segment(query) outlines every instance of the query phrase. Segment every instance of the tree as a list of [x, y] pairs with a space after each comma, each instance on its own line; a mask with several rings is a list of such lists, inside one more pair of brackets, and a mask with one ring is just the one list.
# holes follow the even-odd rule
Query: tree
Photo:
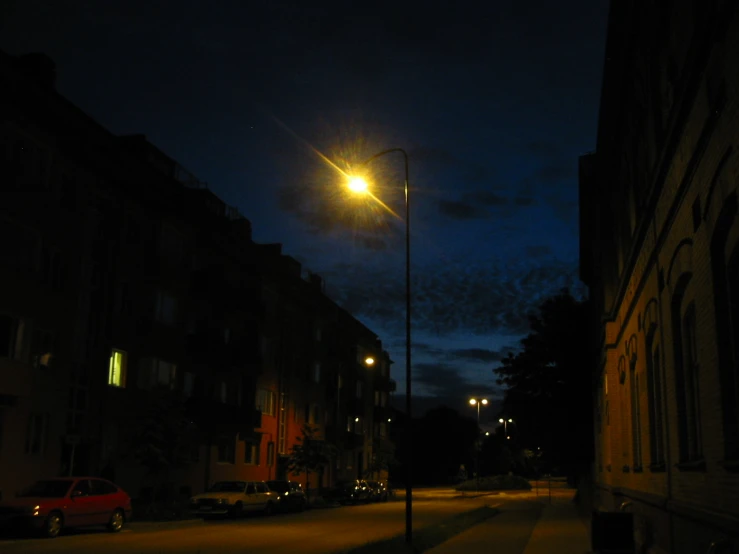
[[593, 458], [593, 371], [587, 302], [577, 300], [566, 289], [559, 294], [547, 299], [541, 305], [538, 312], [530, 317], [531, 333], [521, 341], [522, 350], [516, 354], [509, 354], [494, 371], [498, 378], [498, 383], [506, 386], [503, 408], [505, 416], [515, 420], [515, 430], [533, 451], [545, 453], [541, 465], [548, 465], [549, 469], [558, 468], [572, 476], [588, 465]]
[[131, 458], [146, 468], [150, 476], [160, 488], [165, 483], [170, 471], [176, 468], [185, 466], [189, 461], [193, 447], [197, 444], [198, 432], [197, 428], [187, 415], [184, 404], [175, 392], [166, 387], [161, 387], [148, 392], [143, 409], [137, 411], [130, 423], [128, 435], [126, 457]]
[[292, 472], [298, 475], [306, 473], [306, 494], [310, 500], [310, 476], [311, 472], [317, 472], [322, 474], [323, 470], [330, 462], [333, 456], [333, 447], [323, 440], [315, 437], [317, 429], [305, 424], [302, 428], [302, 436], [297, 439], [298, 442], [292, 447], [288, 463], [288, 469]]

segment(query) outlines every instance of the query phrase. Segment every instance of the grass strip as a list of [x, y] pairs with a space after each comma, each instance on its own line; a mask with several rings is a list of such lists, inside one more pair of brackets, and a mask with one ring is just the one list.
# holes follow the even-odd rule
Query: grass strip
[[470, 511], [458, 514], [449, 519], [436, 524], [426, 526], [422, 528], [413, 530], [413, 536], [412, 547], [406, 544], [404, 534], [343, 551], [342, 554], [410, 554], [408, 553], [419, 554], [431, 549], [459, 534], [471, 527], [499, 513], [498, 508], [484, 506]]

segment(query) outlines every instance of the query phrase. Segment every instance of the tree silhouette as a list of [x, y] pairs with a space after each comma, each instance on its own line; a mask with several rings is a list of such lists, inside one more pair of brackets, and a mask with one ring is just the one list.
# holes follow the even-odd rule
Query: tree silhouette
[[530, 317], [531, 333], [521, 341], [522, 350], [516, 354], [509, 354], [494, 371], [498, 378], [498, 383], [507, 386], [503, 406], [504, 416], [514, 419], [516, 431], [529, 449], [535, 452], [542, 452], [543, 463], [566, 472], [572, 477], [587, 466], [593, 458], [593, 413], [592, 386], [594, 371], [592, 364], [591, 345], [587, 303], [574, 298], [566, 289], [559, 294], [547, 299], [541, 305], [538, 312]]
[[288, 469], [293, 473], [299, 475], [305, 472], [306, 476], [306, 495], [310, 500], [310, 473], [322, 473], [324, 469], [330, 462], [333, 456], [333, 446], [320, 439], [315, 436], [317, 429], [305, 424], [302, 428], [302, 436], [297, 439], [298, 442], [292, 447], [288, 463]]

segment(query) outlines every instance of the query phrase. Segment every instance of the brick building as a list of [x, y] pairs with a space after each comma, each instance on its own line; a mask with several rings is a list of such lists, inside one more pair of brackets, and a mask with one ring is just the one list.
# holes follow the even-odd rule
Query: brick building
[[[5, 93], [0, 101], [0, 434], [0, 495], [11, 495], [36, 478], [68, 474], [100, 474], [111, 477], [136, 496], [146, 495], [163, 481], [182, 495], [198, 492], [214, 480], [230, 478], [268, 479], [287, 475], [286, 458], [307, 422], [336, 444], [337, 458], [323, 477], [326, 485], [339, 474], [362, 475], [373, 455], [373, 433], [384, 439], [386, 430], [372, 424], [383, 410], [393, 383], [389, 375], [390, 360], [377, 336], [324, 295], [320, 276], [305, 279], [299, 263], [282, 253], [280, 245], [260, 245], [252, 241], [250, 222], [142, 136], [115, 137], [54, 91], [54, 63], [39, 54], [14, 59], [0, 52], [0, 82]], [[351, 411], [353, 418], [367, 421], [351, 442], [328, 431], [349, 417], [336, 385], [364, 380], [361, 398], [365, 412]], [[153, 479], [157, 448], [168, 452], [179, 464]], [[377, 359], [374, 373], [356, 360]]]
[[739, 21], [735, 2], [696, 2], [686, 0], [635, 2], [611, 2], [596, 153], [580, 158], [581, 276], [590, 288], [597, 323], [596, 422], [596, 501], [599, 509], [634, 511], [636, 542], [650, 552], [705, 552], [715, 542], [715, 552], [739, 551], [739, 322], [737, 185], [739, 174], [739, 77], [732, 64], [739, 61]]

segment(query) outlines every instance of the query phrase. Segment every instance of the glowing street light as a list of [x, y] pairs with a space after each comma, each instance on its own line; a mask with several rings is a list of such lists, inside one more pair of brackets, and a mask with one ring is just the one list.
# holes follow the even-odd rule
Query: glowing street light
[[357, 193], [364, 193], [368, 191], [368, 184], [364, 178], [358, 177], [353, 177], [349, 180], [348, 185], [349, 189]]
[[500, 418], [498, 421], [504, 425], [504, 434], [506, 435], [506, 439], [510, 439], [510, 436], [507, 435], [507, 423], [513, 423], [513, 419], [508, 419]]
[[[409, 186], [409, 166], [407, 152], [400, 148], [391, 148], [380, 152], [367, 159], [361, 166], [365, 166], [374, 160], [387, 154], [398, 152], [404, 156], [405, 170], [404, 190], [405, 196], [405, 291], [406, 313], [406, 417], [405, 429], [406, 457], [405, 540], [408, 545], [412, 544], [412, 451], [411, 447], [413, 435], [412, 428], [412, 412], [411, 343], [411, 289], [410, 266], [410, 209]], [[367, 181], [361, 177], [355, 176], [350, 178], [347, 184], [349, 189], [357, 193], [365, 194], [369, 193]]]
[[364, 361], [367, 366], [373, 366], [375, 362], [375, 359], [371, 356], [367, 356]]
[[[488, 405], [488, 400], [485, 398], [480, 399], [472, 398], [468, 401], [471, 406], [477, 406], [477, 421], [478, 433], [479, 435], [480, 413], [480, 405]], [[477, 445], [476, 452], [476, 457], [475, 461], [476, 469], [476, 487], [479, 491], [479, 455], [480, 447], [481, 446]]]

